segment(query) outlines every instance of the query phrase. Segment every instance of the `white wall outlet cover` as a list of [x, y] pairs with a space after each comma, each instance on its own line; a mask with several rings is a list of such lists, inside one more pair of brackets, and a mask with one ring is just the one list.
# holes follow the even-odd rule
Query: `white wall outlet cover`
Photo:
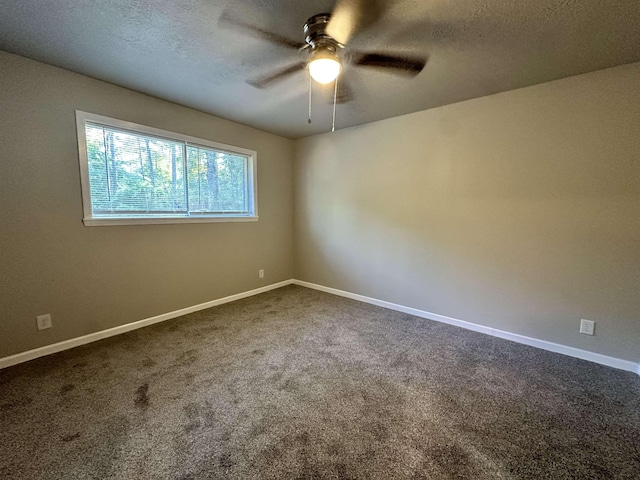
[[42, 330], [47, 329], [52, 327], [52, 321], [51, 316], [50, 314], [46, 314], [44, 315], [40, 315], [36, 317], [38, 330]]
[[259, 271], [259, 278], [264, 278], [264, 271], [265, 270], [261, 269]]
[[585, 320], [587, 319], [581, 319], [580, 328], [580, 332], [581, 334], [594, 335], [595, 323], [595, 321]]

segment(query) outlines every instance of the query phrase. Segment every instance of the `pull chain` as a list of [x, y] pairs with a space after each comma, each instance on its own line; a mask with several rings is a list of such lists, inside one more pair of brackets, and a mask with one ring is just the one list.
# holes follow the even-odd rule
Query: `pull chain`
[[332, 130], [330, 130], [334, 133], [335, 129], [336, 107], [337, 99], [338, 77], [336, 77], [335, 82], [334, 92], [333, 107], [332, 126]]
[[311, 117], [312, 103], [312, 78], [310, 72], [309, 73], [309, 93], [308, 100], [309, 98], [308, 113], [308, 124], [312, 123]]

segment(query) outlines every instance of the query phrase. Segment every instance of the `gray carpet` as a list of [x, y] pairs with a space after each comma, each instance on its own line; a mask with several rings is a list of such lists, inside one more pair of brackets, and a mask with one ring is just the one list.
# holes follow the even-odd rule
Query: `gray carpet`
[[11, 479], [78, 479], [323, 478], [506, 479], [510, 478], [589, 479], [640, 479], [640, 378], [631, 374], [292, 285], [0, 371], [0, 477]]

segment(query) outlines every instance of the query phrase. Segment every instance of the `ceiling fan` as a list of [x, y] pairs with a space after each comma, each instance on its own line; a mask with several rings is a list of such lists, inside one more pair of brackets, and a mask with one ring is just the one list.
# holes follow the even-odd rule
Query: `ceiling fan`
[[359, 51], [351, 50], [348, 45], [353, 36], [371, 27], [383, 15], [383, 0], [338, 0], [332, 13], [320, 13], [309, 18], [303, 26], [304, 42], [295, 41], [234, 17], [225, 11], [219, 20], [222, 25], [241, 29], [270, 43], [304, 52], [305, 58], [287, 66], [246, 81], [255, 88], [266, 88], [304, 69], [308, 69], [311, 78], [322, 85], [336, 81], [334, 97], [334, 103], [346, 103], [352, 99], [352, 91], [342, 77], [340, 81], [341, 87], [339, 91], [337, 79], [345, 65], [383, 69], [392, 72], [412, 76], [419, 74], [425, 67], [427, 60], [426, 56], [397, 54], [385, 52]]

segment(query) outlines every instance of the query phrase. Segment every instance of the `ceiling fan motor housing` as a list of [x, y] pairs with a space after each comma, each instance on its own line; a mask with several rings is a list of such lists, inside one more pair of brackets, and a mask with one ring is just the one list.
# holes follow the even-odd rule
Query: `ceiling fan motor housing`
[[312, 16], [308, 19], [304, 26], [305, 42], [314, 49], [326, 49], [333, 52], [337, 52], [339, 48], [343, 47], [342, 45], [326, 33], [326, 28], [331, 18], [331, 14], [325, 13]]

